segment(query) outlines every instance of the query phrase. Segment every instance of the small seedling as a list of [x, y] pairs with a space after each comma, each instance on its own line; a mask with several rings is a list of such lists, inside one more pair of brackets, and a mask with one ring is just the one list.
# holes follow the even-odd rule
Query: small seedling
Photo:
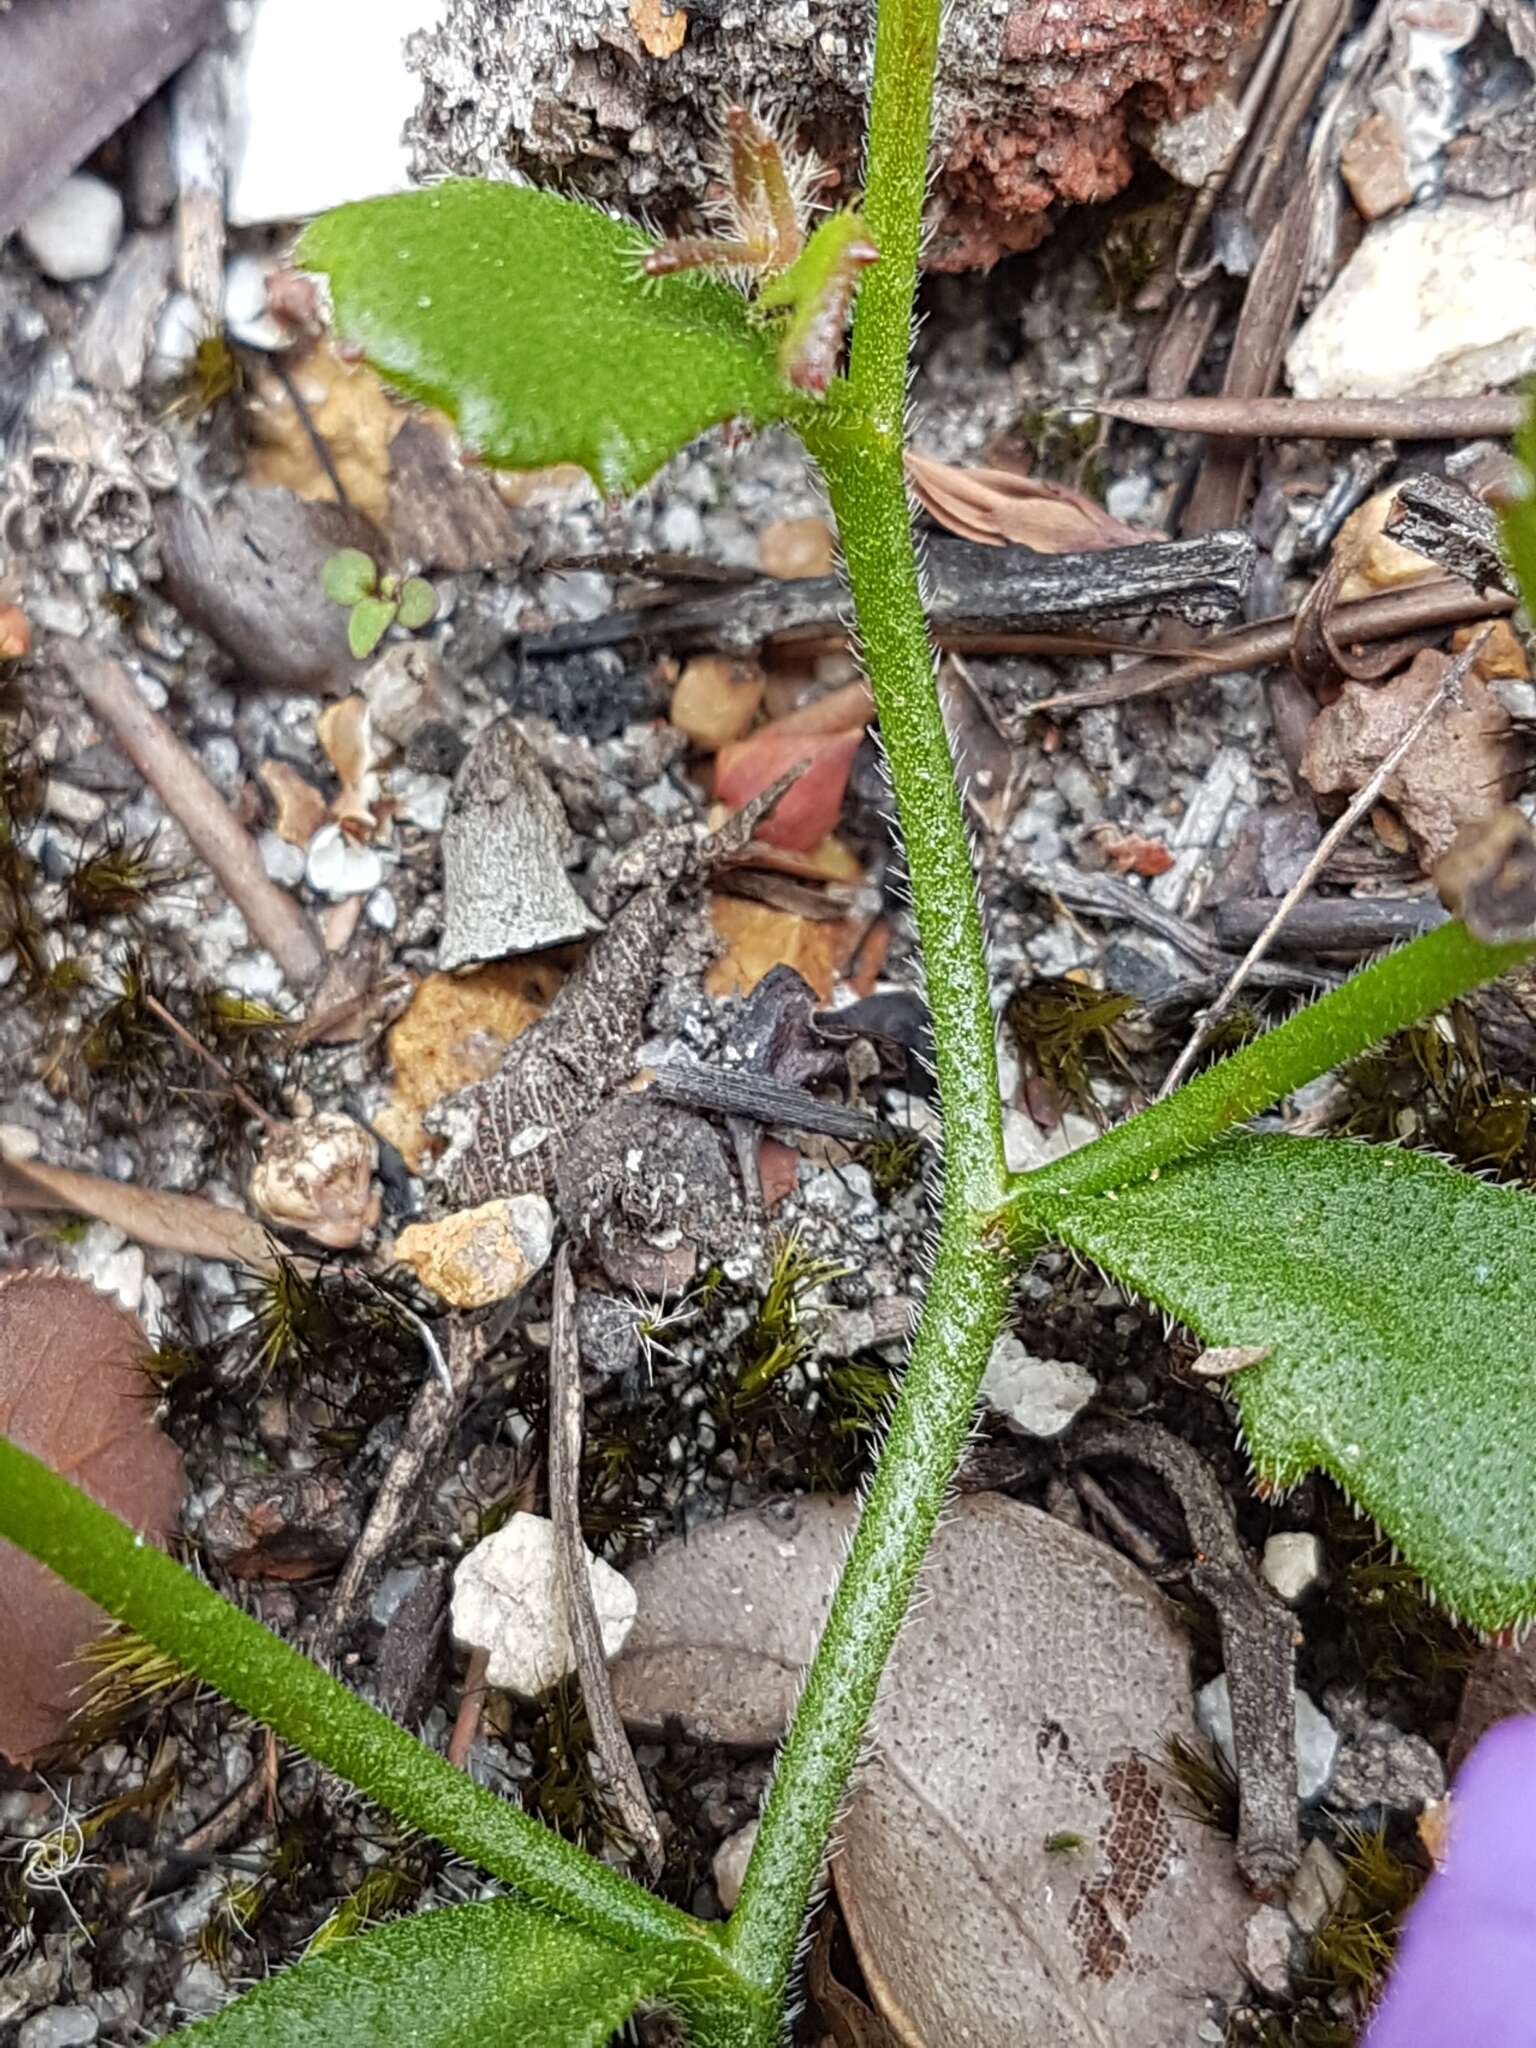
[[846, 1269], [808, 1253], [798, 1236], [792, 1233], [782, 1238], [775, 1252], [767, 1290], [755, 1318], [739, 1342], [743, 1366], [735, 1389], [738, 1406], [752, 1403], [805, 1356], [810, 1341], [803, 1325], [803, 1311], [811, 1294], [843, 1275]]
[[1164, 1766], [1175, 1785], [1177, 1809], [1199, 1824], [1235, 1840], [1238, 1828], [1238, 1787], [1234, 1775], [1221, 1755], [1203, 1743], [1192, 1742], [1174, 1733], [1164, 1740]]
[[334, 603], [349, 608], [348, 641], [353, 656], [362, 661], [375, 650], [393, 623], [409, 631], [421, 630], [436, 615], [437, 597], [432, 585], [422, 578], [380, 572], [372, 558], [360, 549], [346, 548], [329, 557], [323, 573], [323, 588]]
[[1134, 999], [1065, 980], [1042, 980], [1020, 990], [1010, 999], [1004, 1016], [1026, 1072], [1039, 1078], [1059, 1100], [1085, 1112], [1094, 1108], [1090, 1082], [1095, 1074], [1112, 1074], [1124, 1079], [1130, 1073], [1123, 1024], [1135, 1007]]
[[87, 1738], [97, 1741], [149, 1707], [197, 1689], [182, 1667], [136, 1632], [115, 1625], [82, 1649], [80, 1655], [89, 1672], [79, 1713]]

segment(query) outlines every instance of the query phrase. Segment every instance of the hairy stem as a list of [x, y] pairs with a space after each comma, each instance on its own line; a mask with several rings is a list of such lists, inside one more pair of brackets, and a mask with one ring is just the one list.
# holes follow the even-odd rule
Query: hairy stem
[[746, 1976], [779, 1997], [787, 1982], [827, 1842], [855, 1762], [885, 1663], [908, 1608], [914, 1584], [967, 1436], [979, 1383], [1007, 1305], [1012, 1267], [996, 1249], [979, 1249], [977, 1230], [960, 1218], [947, 1223], [890, 1430], [774, 1780], [726, 1945]]
[[405, 1821], [512, 1885], [526, 1896], [622, 1949], [669, 1957], [683, 2003], [696, 1994], [746, 2007], [755, 2002], [703, 1927], [557, 1836], [513, 1805], [492, 1796], [138, 1535], [28, 1453], [0, 1437], [0, 1537], [13, 1542], [240, 1707]]
[[854, 330], [850, 405], [830, 409], [806, 436], [828, 484], [891, 776], [923, 951], [945, 1128], [945, 1198], [936, 1261], [898, 1404], [840, 1584], [774, 1779], [727, 1945], [748, 1977], [778, 1997], [787, 1983], [808, 1906], [879, 1684], [966, 1438], [982, 1374], [1006, 1309], [1011, 1270], [993, 1223], [1007, 1186], [989, 981], [969, 845], [935, 679], [904, 481], [902, 425], [939, 10], [938, 0], [880, 0], [865, 216], [881, 254], [862, 286]]
[[1010, 1226], [1035, 1239], [1042, 1210], [1058, 1197], [1100, 1193], [1143, 1178], [1161, 1166], [1195, 1152], [1229, 1128], [1262, 1111], [1312, 1079], [1443, 1008], [1454, 999], [1494, 979], [1536, 953], [1529, 942], [1490, 947], [1474, 939], [1460, 923], [1450, 923], [1392, 953], [1256, 1041], [1207, 1070], [1181, 1090], [1060, 1161], [1013, 1178], [1006, 1213]]
[[921, 213], [927, 173], [935, 65], [941, 13], [939, 0], [879, 0], [866, 156], [866, 184], [861, 211], [880, 258], [862, 281], [852, 343], [850, 379], [856, 402], [882, 436], [899, 445], [903, 431], [913, 309], [921, 235]]

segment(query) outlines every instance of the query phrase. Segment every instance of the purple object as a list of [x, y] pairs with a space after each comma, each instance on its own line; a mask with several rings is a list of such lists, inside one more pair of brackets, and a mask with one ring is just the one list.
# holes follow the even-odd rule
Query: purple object
[[1453, 1785], [1448, 1852], [1443, 1867], [1432, 1876], [1406, 1920], [1397, 1959], [1380, 2005], [1360, 2048], [1536, 2048], [1536, 1715], [1499, 1722], [1476, 1744]]

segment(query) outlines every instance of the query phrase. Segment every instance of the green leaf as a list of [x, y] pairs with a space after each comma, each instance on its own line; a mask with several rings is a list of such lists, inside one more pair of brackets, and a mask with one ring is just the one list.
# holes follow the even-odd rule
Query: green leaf
[[426, 625], [434, 617], [437, 607], [437, 593], [431, 584], [419, 577], [406, 578], [400, 592], [398, 603], [398, 617], [400, 625], [410, 631], [415, 631]]
[[375, 590], [377, 573], [375, 563], [363, 550], [345, 547], [332, 555], [326, 562], [323, 573], [323, 587], [326, 595], [339, 605], [352, 606]]
[[655, 1969], [518, 1900], [501, 1900], [422, 1913], [337, 1944], [265, 1981], [217, 2015], [166, 2038], [168, 2048], [382, 2048], [588, 2048], [603, 2048], [641, 2002], [661, 1990]]
[[1148, 1181], [1052, 1206], [1042, 1219], [1059, 1238], [1218, 1346], [1273, 1346], [1273, 1355], [1231, 1382], [1256, 1472], [1275, 1487], [1288, 1487], [1318, 1466], [1376, 1520], [1445, 1605], [1486, 1631], [1505, 1630], [1536, 1615], [1536, 1199], [1462, 1174], [1425, 1155], [1331, 1140], [1233, 1136]]
[[649, 239], [633, 226], [552, 194], [497, 183], [462, 180], [342, 207], [312, 223], [300, 240], [295, 261], [329, 280], [338, 332], [358, 345], [386, 382], [452, 415], [468, 447], [492, 467], [532, 468], [565, 461], [582, 465], [606, 495], [628, 494], [702, 431], [731, 417], [762, 425], [802, 405], [776, 374], [774, 333], [753, 323], [745, 298], [726, 283], [695, 273], [646, 282], [639, 272]]
[[351, 653], [359, 660], [366, 658], [376, 648], [396, 616], [398, 606], [395, 601], [374, 597], [363, 597], [353, 606], [348, 625], [348, 642]]

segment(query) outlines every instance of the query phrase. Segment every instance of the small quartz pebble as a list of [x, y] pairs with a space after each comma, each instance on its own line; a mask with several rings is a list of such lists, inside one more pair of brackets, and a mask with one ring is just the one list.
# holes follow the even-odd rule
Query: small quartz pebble
[[[1333, 1723], [1304, 1691], [1295, 1691], [1298, 1797], [1304, 1805], [1320, 1798], [1332, 1782], [1341, 1742]], [[1223, 1672], [1199, 1689], [1194, 1703], [1197, 1723], [1231, 1769], [1236, 1770], [1231, 1701], [1227, 1675]]]
[[721, 1905], [728, 1914], [735, 1910], [760, 1824], [755, 1818], [724, 1840], [717, 1849], [712, 1860], [712, 1870]]
[[374, 847], [357, 842], [346, 835], [338, 824], [332, 823], [320, 827], [310, 842], [305, 867], [305, 878], [315, 891], [336, 901], [371, 893], [382, 884], [384, 869], [382, 858]]
[[320, 1243], [339, 1250], [353, 1246], [378, 1222], [380, 1199], [372, 1178], [378, 1162], [378, 1147], [370, 1131], [340, 1112], [322, 1112], [281, 1127], [269, 1137], [250, 1181], [251, 1200], [262, 1215], [276, 1226], [299, 1230]]
[[1245, 1972], [1258, 1989], [1275, 1998], [1285, 1998], [1290, 1991], [1296, 1932], [1284, 1908], [1271, 1904], [1260, 1906], [1249, 1919], [1245, 1933]]
[[109, 269], [122, 239], [124, 211], [121, 197], [113, 186], [89, 174], [79, 173], [64, 180], [51, 197], [35, 210], [19, 229], [20, 238], [38, 268], [54, 282], [67, 283], [98, 277]]
[[552, 1246], [553, 1212], [541, 1195], [526, 1193], [497, 1199], [429, 1223], [411, 1225], [401, 1232], [395, 1244], [395, 1258], [412, 1268], [423, 1285], [460, 1310], [480, 1308], [515, 1296], [546, 1263]]
[[1388, 115], [1377, 111], [1362, 122], [1340, 151], [1339, 170], [1358, 212], [1370, 222], [1407, 205], [1413, 197], [1406, 144], [1397, 123]]
[[18, 2048], [86, 2048], [98, 2039], [99, 2024], [96, 2013], [88, 2007], [56, 2005], [33, 2015], [23, 2023], [16, 2038]]
[[[538, 1697], [574, 1669], [575, 1658], [564, 1616], [553, 1525], [544, 1517], [517, 1512], [462, 1560], [455, 1572], [452, 1606], [452, 1634], [461, 1647], [486, 1651], [488, 1683], [530, 1698]], [[610, 1661], [624, 1645], [637, 1615], [637, 1596], [627, 1580], [608, 1564], [588, 1554], [588, 1572], [605, 1655]]]
[[707, 653], [688, 660], [674, 689], [669, 710], [669, 722], [703, 750], [712, 752], [743, 737], [749, 729], [763, 700], [766, 679], [756, 662]]
[[796, 580], [832, 574], [836, 560], [835, 547], [831, 531], [824, 520], [811, 516], [772, 522], [762, 532], [759, 542], [759, 563], [765, 574], [784, 580]]
[[1285, 361], [1291, 389], [1299, 397], [1403, 397], [1419, 394], [1468, 395], [1511, 383], [1536, 368], [1536, 238], [1530, 194], [1498, 202], [1454, 197], [1416, 206], [1373, 225], [1289, 345]]
[[1344, 1901], [1349, 1888], [1347, 1875], [1339, 1859], [1321, 1838], [1313, 1838], [1304, 1848], [1299, 1865], [1291, 1881], [1287, 1901], [1291, 1919], [1304, 1934], [1315, 1935]]
[[1323, 1546], [1320, 1538], [1309, 1532], [1280, 1532], [1269, 1537], [1264, 1547], [1262, 1570], [1264, 1578], [1279, 1597], [1291, 1606], [1298, 1605], [1321, 1580], [1324, 1568]]
[[1196, 190], [1218, 176], [1243, 133], [1242, 119], [1234, 102], [1225, 93], [1218, 93], [1194, 112], [1159, 124], [1148, 138], [1147, 149], [1156, 162], [1181, 184]]
[[265, 351], [281, 350], [293, 339], [292, 332], [268, 310], [268, 278], [275, 264], [250, 252], [239, 252], [226, 265], [224, 292], [225, 324], [232, 337], [250, 347]]
[[982, 1398], [1020, 1432], [1039, 1438], [1052, 1438], [1062, 1434], [1097, 1392], [1097, 1382], [1084, 1367], [1072, 1360], [1042, 1358], [1031, 1355], [1014, 1335], [1005, 1332], [996, 1342], [981, 1386]]

